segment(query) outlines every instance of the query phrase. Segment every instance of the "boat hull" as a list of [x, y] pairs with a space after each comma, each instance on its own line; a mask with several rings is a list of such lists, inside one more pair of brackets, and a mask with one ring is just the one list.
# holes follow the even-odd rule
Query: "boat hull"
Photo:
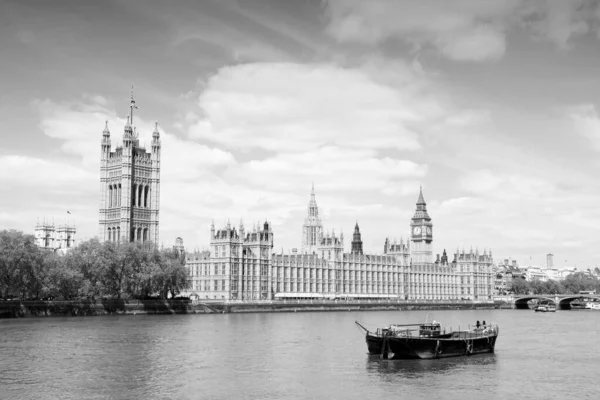
[[536, 312], [556, 312], [556, 308], [554, 307], [537, 307], [533, 310]]
[[497, 335], [491, 335], [475, 337], [433, 337], [429, 338], [419, 337], [378, 337], [372, 334], [367, 334], [367, 343], [370, 354], [378, 354], [385, 359], [432, 359], [453, 357], [468, 356], [494, 352]]

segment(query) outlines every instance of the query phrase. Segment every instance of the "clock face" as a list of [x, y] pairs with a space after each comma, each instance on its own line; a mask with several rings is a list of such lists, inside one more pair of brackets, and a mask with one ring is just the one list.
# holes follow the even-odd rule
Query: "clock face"
[[426, 229], [428, 235], [431, 235], [432, 231], [431, 227], [427, 227], [427, 231]]
[[414, 235], [420, 235], [421, 233], [421, 227], [414, 227], [413, 230]]

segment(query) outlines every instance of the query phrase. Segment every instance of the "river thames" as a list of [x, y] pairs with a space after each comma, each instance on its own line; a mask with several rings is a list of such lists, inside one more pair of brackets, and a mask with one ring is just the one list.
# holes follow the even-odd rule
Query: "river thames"
[[[470, 310], [459, 311], [312, 312], [298, 313], [75, 317], [0, 320], [0, 399], [388, 399], [568, 399], [597, 398], [600, 366], [600, 311], [559, 311], [555, 313], [536, 313], [526, 310]], [[355, 319], [371, 327], [397, 323], [422, 322], [426, 318], [440, 320], [443, 326], [464, 326], [483, 320], [499, 324], [500, 331], [495, 354], [437, 360], [393, 361], [367, 355], [364, 335], [354, 324]]]

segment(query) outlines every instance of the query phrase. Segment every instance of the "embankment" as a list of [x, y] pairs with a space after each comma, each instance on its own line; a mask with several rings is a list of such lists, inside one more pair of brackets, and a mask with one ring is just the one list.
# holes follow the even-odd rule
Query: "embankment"
[[250, 302], [193, 302], [187, 299], [145, 300], [104, 299], [100, 300], [40, 301], [0, 301], [0, 318], [72, 316], [159, 314], [238, 313], [293, 312], [344, 311], [422, 310], [467, 309], [484, 309], [503, 308], [501, 303], [453, 302], [412, 301], [398, 302], [370, 302], [366, 301], [356, 302], [316, 302], [272, 301]]

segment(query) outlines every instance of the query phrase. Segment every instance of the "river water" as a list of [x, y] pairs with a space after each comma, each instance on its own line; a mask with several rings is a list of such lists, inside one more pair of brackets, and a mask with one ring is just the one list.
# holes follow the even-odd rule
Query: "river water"
[[[470, 310], [464, 311], [321, 312], [256, 314], [73, 317], [0, 320], [0, 399], [364, 399], [570, 399], [599, 398], [600, 358], [600, 311], [559, 311], [555, 313], [537, 313], [527, 310]], [[393, 361], [367, 355], [363, 334], [354, 324], [355, 319], [371, 327], [397, 323], [422, 322], [427, 318], [439, 320], [445, 326], [463, 326], [481, 320], [500, 324], [500, 331], [495, 354], [437, 360]]]

